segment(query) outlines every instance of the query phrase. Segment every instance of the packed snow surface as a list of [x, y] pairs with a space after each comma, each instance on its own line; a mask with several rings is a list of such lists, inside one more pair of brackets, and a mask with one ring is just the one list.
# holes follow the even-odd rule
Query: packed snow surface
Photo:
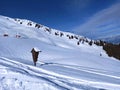
[[[45, 31], [47, 27], [42, 25], [39, 29], [35, 27], [36, 23], [33, 22], [28, 20], [18, 19], [13, 19], [8, 17], [0, 16], [0, 90], [120, 90], [120, 61], [119, 61], [112, 57], [108, 57], [104, 50], [99, 46], [94, 45], [94, 43], [91, 47], [88, 43], [84, 42], [79, 44], [81, 45], [77, 45], [77, 39], [70, 39], [65, 35], [74, 35], [74, 34], [66, 32], [62, 32], [64, 35], [60, 37], [59, 35], [55, 35], [55, 31], [56, 32], [58, 33], [62, 31], [51, 29], [50, 28], [51, 32]], [[35, 66], [34, 67], [32, 58], [31, 51], [34, 47], [38, 50], [42, 51], [39, 55], [37, 63], [37, 66]], [[32, 25], [28, 26], [29, 21]], [[20, 35], [17, 38], [16, 35]], [[83, 36], [78, 36], [79, 38]]]

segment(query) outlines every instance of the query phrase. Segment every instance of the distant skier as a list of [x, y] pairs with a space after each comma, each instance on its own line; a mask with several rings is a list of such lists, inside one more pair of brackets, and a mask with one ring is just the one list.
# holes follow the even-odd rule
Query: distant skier
[[38, 62], [38, 58], [39, 52], [41, 52], [38, 48], [34, 47], [31, 51], [33, 59], [34, 65], [35, 67], [36, 65], [37, 60]]

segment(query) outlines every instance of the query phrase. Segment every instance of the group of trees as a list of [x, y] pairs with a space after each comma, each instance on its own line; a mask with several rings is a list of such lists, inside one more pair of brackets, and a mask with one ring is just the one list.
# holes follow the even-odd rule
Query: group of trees
[[43, 27], [43, 26], [39, 24], [35, 24], [35, 28], [39, 28], [38, 29], [42, 27]]
[[107, 44], [103, 45], [103, 48], [110, 57], [114, 57], [120, 60], [120, 44], [119, 44], [105, 43]]
[[103, 47], [103, 51], [104, 49], [108, 55], [108, 56], [113, 57], [114, 57], [120, 60], [120, 42], [119, 44], [115, 44], [104, 42], [106, 41], [98, 40], [100, 41], [96, 41], [93, 43], [99, 46], [102, 46]]
[[32, 23], [30, 22], [29, 21], [27, 25], [29, 26], [32, 26]]
[[18, 19], [14, 18], [16, 19], [13, 19], [21, 24], [24, 23]]
[[107, 43], [107, 42], [100, 40], [95, 41], [91, 40], [89, 41], [86, 39], [80, 39], [77, 43], [78, 46], [82, 40], [82, 43], [87, 42], [91, 47], [94, 43], [95, 44], [98, 46], [102, 46], [103, 47], [103, 51], [104, 49], [108, 55], [108, 56], [113, 57], [114, 57], [120, 60], [120, 43], [118, 44]]
[[61, 37], [65, 35], [61, 32], [55, 32], [56, 37], [57, 36], [60, 36]]
[[51, 28], [45, 28], [45, 30], [43, 31], [47, 32], [45, 31], [49, 32], [50, 35], [52, 31]]
[[[77, 43], [77, 45], [80, 45], [80, 43], [84, 44], [84, 42], [88, 43], [91, 47], [94, 43], [95, 44], [98, 46], [102, 46], [104, 50], [105, 50], [108, 55], [108, 56], [118, 58], [116, 59], [120, 59], [120, 44], [114, 44], [105, 42], [101, 40], [94, 41], [92, 40], [88, 40], [87, 38], [83, 37], [80, 38], [79, 36], [75, 35], [71, 35], [67, 34], [66, 37], [68, 37], [70, 39], [74, 39], [78, 40]], [[56, 37], [57, 36], [61, 36], [60, 37], [64, 36], [64, 33], [60, 32], [56, 31], [58, 32], [55, 32]], [[41, 25], [36, 23], [35, 26], [35, 28], [39, 28], [38, 29], [44, 26]], [[51, 29], [49, 28], [45, 28], [44, 31], [46, 31], [50, 33], [51, 33]], [[32, 26], [32, 22], [28, 22], [27, 26], [28, 24], [28, 26]], [[21, 25], [23, 23], [18, 19], [16, 19], [14, 20], [20, 22]], [[8, 36], [6, 33], [4, 36]]]

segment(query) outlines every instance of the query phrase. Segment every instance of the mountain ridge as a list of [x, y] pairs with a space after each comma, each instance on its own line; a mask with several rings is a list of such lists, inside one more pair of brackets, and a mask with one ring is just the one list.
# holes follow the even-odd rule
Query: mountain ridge
[[[34, 90], [32, 89], [41, 90], [102, 90], [107, 90], [105, 89], [111, 90], [115, 90], [113, 89], [119, 90], [120, 88], [119, 84], [120, 82], [120, 75], [119, 71], [120, 67], [120, 62], [116, 59], [112, 57], [109, 57], [100, 45], [98, 46], [94, 43], [95, 41], [87, 38], [70, 33], [66, 32], [64, 32], [53, 29], [48, 30], [49, 28], [45, 29], [45, 27], [44, 26], [40, 28], [39, 29], [39, 24], [35, 23], [31, 25], [29, 22], [21, 22], [25, 20], [22, 20], [3, 17], [0, 16], [0, 71], [3, 73], [0, 73], [0, 89], [3, 90]], [[42, 51], [39, 55], [36, 67], [34, 66], [31, 53], [31, 49], [34, 47], [38, 47], [37, 48]], [[100, 43], [95, 42], [98, 44]]]

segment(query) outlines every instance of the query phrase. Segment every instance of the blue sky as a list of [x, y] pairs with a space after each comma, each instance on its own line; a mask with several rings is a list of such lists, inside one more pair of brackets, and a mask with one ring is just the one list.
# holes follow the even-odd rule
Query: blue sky
[[[92, 30], [89, 31], [86, 27], [90, 26], [89, 27], [89, 29], [94, 28], [89, 25], [94, 26], [96, 25], [91, 25], [92, 21], [93, 23], [97, 23], [94, 21], [98, 18], [102, 19], [102, 17], [105, 19], [101, 14], [103, 11], [103, 14], [110, 10], [108, 9], [116, 5], [118, 9], [119, 7], [120, 9], [120, 5], [118, 5], [120, 1], [118, 0], [1, 0], [0, 3], [0, 15], [2, 15], [15, 18], [28, 19], [50, 27], [53, 28], [65, 31], [72, 31], [77, 32], [83, 35], [89, 36], [91, 37], [89, 33], [89, 35], [85, 34], [86, 32], [91, 33]], [[101, 24], [97, 26], [101, 28], [104, 24]], [[113, 12], [117, 10], [115, 8]], [[109, 18], [108, 18], [109, 20], [112, 16]], [[117, 19], [119, 17], [118, 15]], [[93, 18], [94, 22], [92, 20]], [[108, 22], [111, 23], [113, 22]], [[101, 30], [100, 32], [102, 33]], [[99, 16], [100, 14], [100, 18]], [[106, 24], [108, 23], [104, 23]], [[102, 30], [104, 30], [103, 28]], [[117, 15], [117, 12], [116, 13]], [[114, 15], [113, 16], [114, 18]], [[101, 25], [101, 27], [100, 26]]]

